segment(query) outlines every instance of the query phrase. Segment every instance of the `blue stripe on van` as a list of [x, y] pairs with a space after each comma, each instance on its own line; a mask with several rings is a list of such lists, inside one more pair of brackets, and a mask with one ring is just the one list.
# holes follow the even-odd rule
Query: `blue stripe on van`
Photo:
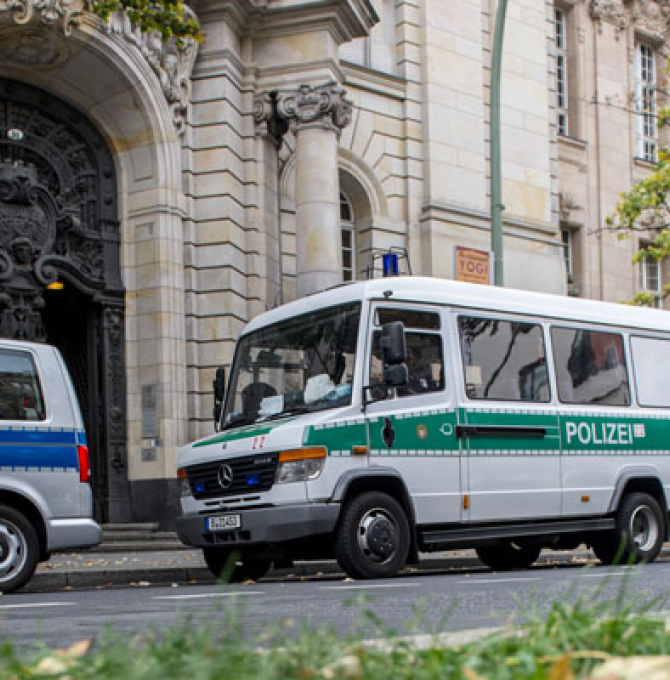
[[0, 432], [0, 467], [20, 470], [33, 469], [68, 471], [78, 469], [77, 442], [86, 442], [82, 434], [72, 430], [65, 430], [61, 428], [47, 429], [35, 429], [3, 428]]

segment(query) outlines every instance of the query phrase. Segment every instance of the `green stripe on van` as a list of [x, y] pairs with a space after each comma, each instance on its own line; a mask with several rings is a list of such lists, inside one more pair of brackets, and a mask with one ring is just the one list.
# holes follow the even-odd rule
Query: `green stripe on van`
[[222, 432], [210, 438], [199, 441], [193, 444], [193, 448], [195, 448], [233, 441], [256, 436], [266, 435], [278, 426], [284, 425], [295, 418], [287, 418], [281, 420], [236, 428], [232, 430]]

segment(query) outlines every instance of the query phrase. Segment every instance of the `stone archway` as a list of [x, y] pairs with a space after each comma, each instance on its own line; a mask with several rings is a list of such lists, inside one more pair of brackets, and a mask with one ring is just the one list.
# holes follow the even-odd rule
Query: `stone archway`
[[123, 521], [129, 518], [129, 497], [126, 464], [125, 360], [124, 343], [124, 291], [120, 275], [116, 175], [113, 158], [103, 138], [81, 112], [48, 93], [16, 81], [0, 78], [0, 336], [55, 343], [61, 350], [74, 379], [85, 420], [91, 453], [96, 517], [102, 521]]

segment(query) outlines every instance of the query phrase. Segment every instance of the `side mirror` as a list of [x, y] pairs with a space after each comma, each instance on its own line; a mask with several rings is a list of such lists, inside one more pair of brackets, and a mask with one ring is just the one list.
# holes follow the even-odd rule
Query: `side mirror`
[[382, 327], [381, 344], [384, 366], [383, 376], [385, 384], [389, 387], [402, 387], [408, 383], [408, 369], [406, 363], [406, 344], [404, 326], [402, 322], [398, 321], [386, 324]]
[[213, 382], [214, 396], [213, 416], [215, 423], [215, 427], [218, 429], [225, 396], [225, 385], [226, 383], [225, 368], [219, 367], [216, 372], [216, 376]]
[[383, 325], [381, 333], [381, 345], [383, 360], [385, 365], [390, 366], [406, 363], [406, 348], [404, 326], [402, 322], [397, 321]]

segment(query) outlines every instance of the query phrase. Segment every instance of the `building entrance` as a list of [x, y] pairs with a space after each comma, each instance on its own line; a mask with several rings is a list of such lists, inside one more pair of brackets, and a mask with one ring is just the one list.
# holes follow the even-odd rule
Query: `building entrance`
[[116, 174], [113, 159], [104, 139], [81, 113], [48, 93], [18, 82], [0, 78], [0, 336], [53, 343], [60, 349], [71, 372], [85, 417], [91, 458], [96, 517], [101, 522], [128, 521], [130, 514], [126, 461], [125, 362], [124, 353], [124, 295], [119, 266], [119, 224], [117, 218]]

